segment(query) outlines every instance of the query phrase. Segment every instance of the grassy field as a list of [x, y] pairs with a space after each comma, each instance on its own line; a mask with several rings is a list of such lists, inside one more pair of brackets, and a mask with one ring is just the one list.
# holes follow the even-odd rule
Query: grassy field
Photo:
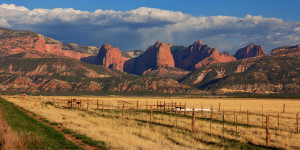
[[2, 123], [1, 127], [1, 131], [6, 129], [5, 135], [3, 137], [1, 149], [58, 149], [82, 149], [82, 148], [67, 140], [63, 135], [59, 133], [54, 129], [46, 125], [45, 125], [24, 113], [24, 112], [20, 110], [12, 103], [6, 101], [0, 97], [0, 105], [1, 115], [4, 117], [0, 120], [5, 120], [5, 123]]
[[[53, 122], [61, 123], [64, 127], [98, 141], [104, 141], [110, 149], [251, 149], [266, 148], [266, 133], [265, 124], [266, 116], [270, 116], [270, 124], [271, 142], [268, 148], [289, 149], [300, 149], [300, 134], [296, 132], [296, 113], [299, 113], [300, 101], [296, 99], [256, 99], [234, 98], [190, 98], [146, 97], [85, 97], [71, 97], [82, 101], [81, 109], [75, 109], [75, 104], [73, 104], [73, 109], [67, 108], [67, 100], [72, 98], [68, 97], [25, 96], [22, 102], [21, 96], [4, 96], [4, 98]], [[184, 116], [184, 111], [175, 113], [168, 106], [175, 105], [175, 101], [177, 106], [186, 104], [186, 108], [205, 108], [209, 109], [213, 106], [214, 112], [197, 111], [195, 115], [196, 119], [195, 124], [195, 131], [192, 130], [192, 112], [187, 112]], [[153, 115], [150, 122], [150, 105], [153, 105]], [[157, 103], [167, 105], [164, 112], [164, 107], [156, 107]], [[247, 110], [249, 113], [249, 124], [247, 124]], [[122, 116], [123, 103], [125, 108]], [[102, 101], [104, 108], [104, 112], [102, 112]], [[283, 105], [285, 105], [285, 111], [283, 114]], [[97, 107], [97, 98], [98, 100], [98, 110]], [[223, 111], [224, 113], [224, 122], [223, 119]], [[220, 112], [218, 111], [220, 106]]]
[[1, 113], [0, 116], [0, 149], [3, 150], [8, 150], [15, 149], [22, 150], [26, 148], [26, 144], [24, 138], [19, 134], [11, 129], [11, 127], [7, 124], [2, 115]]

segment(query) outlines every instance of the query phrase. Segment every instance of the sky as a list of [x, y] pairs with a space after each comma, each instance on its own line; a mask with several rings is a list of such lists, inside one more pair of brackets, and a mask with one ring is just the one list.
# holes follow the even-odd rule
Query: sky
[[82, 45], [100, 46], [104, 43], [108, 43], [119, 48], [124, 51], [139, 49], [146, 50], [147, 47], [158, 41], [180, 45], [191, 45], [194, 41], [199, 40], [211, 47], [217, 48], [220, 52], [227, 51], [233, 54], [237, 50], [251, 43], [262, 45], [268, 54], [274, 48], [284, 45], [295, 45], [300, 43], [300, 1], [296, 0], [108, 0], [41, 0], [0, 0], [0, 27], [21, 30], [29, 30], [65, 42], [70, 42]]

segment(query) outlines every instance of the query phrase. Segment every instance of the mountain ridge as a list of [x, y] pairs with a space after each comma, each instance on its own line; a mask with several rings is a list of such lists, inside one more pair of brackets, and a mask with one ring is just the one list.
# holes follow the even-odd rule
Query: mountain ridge
[[[240, 92], [240, 93], [269, 94], [295, 94], [299, 93], [300, 63], [299, 57], [300, 53], [300, 44], [293, 46], [284, 46], [273, 49], [270, 55], [266, 55], [261, 45], [251, 44], [238, 50], [234, 56], [226, 52], [219, 53], [217, 49], [211, 48], [200, 41], [195, 42], [189, 46], [178, 46], [158, 41], [153, 45], [148, 47], [147, 51], [133, 51], [129, 53], [125, 53], [118, 48], [106, 43], [100, 47], [86, 47], [71, 43], [65, 43], [28, 31], [17, 31], [8, 29], [0, 28], [0, 92], [21, 92], [40, 93], [44, 92], [57, 93], [67, 92], [80, 93], [91, 93], [95, 94], [100, 93], [132, 93], [139, 94], [137, 93], [186, 94], [222, 94]], [[95, 56], [97, 49], [99, 48], [99, 52]]]

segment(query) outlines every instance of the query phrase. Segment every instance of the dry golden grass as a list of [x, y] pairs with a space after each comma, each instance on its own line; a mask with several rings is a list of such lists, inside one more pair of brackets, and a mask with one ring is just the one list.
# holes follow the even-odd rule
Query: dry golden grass
[[[262, 114], [270, 116], [271, 138], [271, 147], [287, 149], [300, 149], [300, 134], [295, 133], [296, 123], [296, 113], [299, 112], [300, 104], [300, 100], [254, 99], [220, 98], [207, 99], [201, 98], [171, 98], [149, 97], [75, 97], [82, 100], [82, 110], [70, 109], [65, 109], [61, 107], [54, 107], [50, 105], [46, 105], [45, 102], [54, 102], [56, 106], [66, 106], [66, 99], [71, 97], [31, 97], [27, 96], [22, 103], [20, 96], [13, 96], [9, 97], [3, 97], [10, 101], [46, 118], [53, 122], [63, 123], [64, 126], [77, 132], [97, 140], [105, 141], [112, 149], [213, 149], [222, 149], [231, 144], [222, 140], [223, 136], [226, 140], [235, 140], [241, 143], [250, 143], [263, 146], [265, 145], [265, 128], [261, 128], [263, 122], [265, 127], [265, 115], [262, 120]], [[236, 138], [236, 128], [235, 124], [225, 124], [224, 135], [222, 130], [223, 125], [219, 122], [212, 122], [210, 127], [210, 120], [204, 120], [199, 118], [210, 118], [210, 112], [196, 112], [197, 119], [196, 120], [196, 133], [191, 133], [191, 118], [177, 116], [165, 114], [154, 114], [153, 123], [149, 123], [150, 118], [149, 113], [139, 113], [132, 111], [136, 106], [136, 101], [138, 101], [140, 109], [146, 109], [146, 104], [151, 105], [156, 105], [157, 101], [169, 104], [176, 102], [177, 105], [186, 103], [188, 108], [211, 108], [212, 105], [215, 110], [219, 110], [219, 102], [222, 111], [225, 110], [225, 121], [234, 123], [234, 118], [238, 116], [238, 130]], [[214, 120], [222, 120], [222, 112], [215, 111], [213, 115]], [[242, 125], [247, 123], [247, 109], [250, 113], [250, 127]], [[126, 109], [124, 118], [122, 120], [121, 109], [124, 101]], [[280, 130], [276, 130], [278, 125], [277, 118], [279, 112], [280, 118]], [[105, 109], [112, 109], [103, 113], [101, 109], [103, 100]], [[286, 104], [286, 112], [282, 114], [283, 104]], [[96, 101], [98, 99], [100, 110], [94, 110], [97, 108]], [[230, 147], [228, 148], [238, 149], [238, 147]], [[191, 111], [186, 113], [191, 116]], [[89, 111], [86, 111], [88, 103]]]
[[10, 126], [6, 123], [1, 114], [0, 115], [0, 149], [3, 150], [21, 150], [25, 149], [25, 142], [22, 137], [12, 130]]

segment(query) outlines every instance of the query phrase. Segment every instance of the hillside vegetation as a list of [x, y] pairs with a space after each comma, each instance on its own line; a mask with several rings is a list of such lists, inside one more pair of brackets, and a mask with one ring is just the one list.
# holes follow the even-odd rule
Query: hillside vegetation
[[86, 63], [74, 59], [58, 58], [23, 58], [24, 54], [17, 54], [16, 55], [12, 55], [0, 59], [0, 90], [3, 93], [14, 93], [23, 92], [35, 94], [55, 94], [97, 94], [95, 95], [104, 94], [120, 94], [130, 92], [129, 94], [151, 94], [152, 92], [159, 93], [196, 93], [199, 91], [188, 86], [183, 85], [172, 79], [157, 77], [151, 77], [131, 75], [120, 71], [106, 68], [102, 66], [99, 66]]
[[245, 92], [265, 94], [272, 93], [300, 93], [300, 58], [297, 56], [264, 56], [260, 57], [255, 57], [227, 63], [222, 63], [214, 64], [202, 67], [198, 69], [192, 73], [188, 76], [181, 80], [183, 84], [193, 85], [193, 86], [203, 90], [212, 90], [220, 93]]

